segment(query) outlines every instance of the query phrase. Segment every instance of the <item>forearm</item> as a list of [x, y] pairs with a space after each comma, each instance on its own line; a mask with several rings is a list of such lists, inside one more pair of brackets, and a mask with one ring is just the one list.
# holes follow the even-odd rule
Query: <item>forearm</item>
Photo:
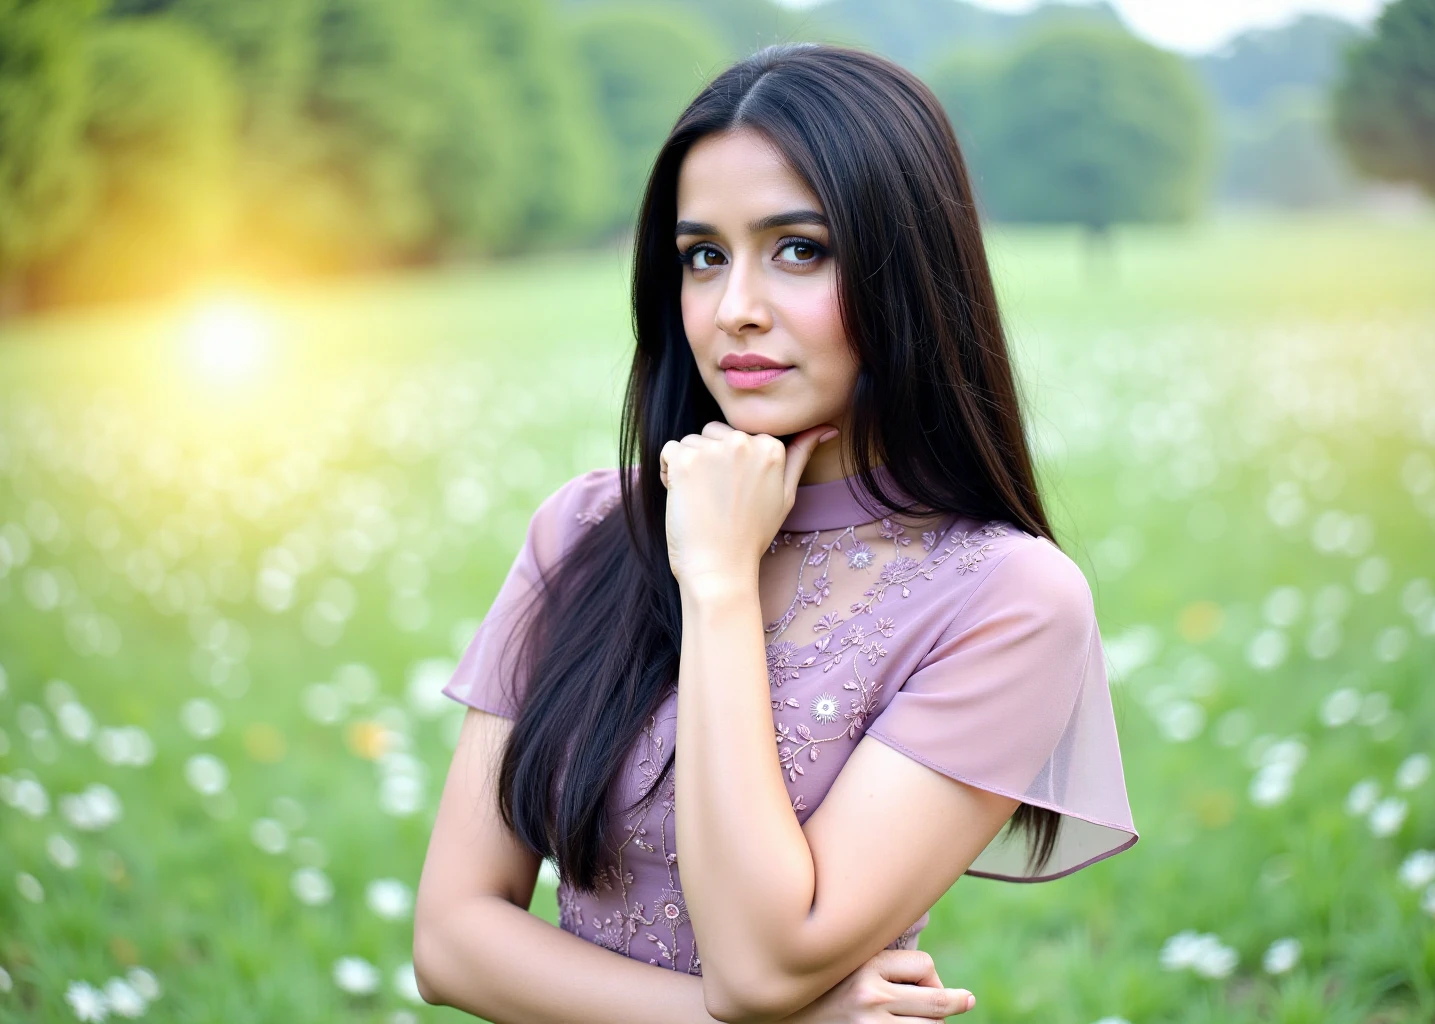
[[794, 987], [815, 890], [815, 872], [811, 853], [783, 782], [775, 748], [760, 607], [755, 580], [684, 590], [678, 697], [677, 773], [677, 827], [684, 892], [702, 957], [710, 1005], [726, 1014], [739, 1007], [774, 1008], [800, 998]]
[[626, 957], [578, 937], [499, 897], [492, 897], [460, 903], [430, 928], [421, 953], [416, 945], [416, 961], [422, 959], [426, 998], [500, 1024], [568, 1024], [579, 1019], [587, 1024], [713, 1024], [714, 1019], [705, 1009], [701, 978]]

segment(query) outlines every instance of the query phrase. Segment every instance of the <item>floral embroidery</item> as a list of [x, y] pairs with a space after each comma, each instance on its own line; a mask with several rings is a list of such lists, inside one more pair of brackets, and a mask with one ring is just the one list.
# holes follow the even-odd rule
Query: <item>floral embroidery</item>
[[875, 563], [875, 556], [870, 547], [863, 541], [856, 539], [847, 554], [848, 568], [854, 570], [865, 570]]
[[[678, 929], [690, 919], [676, 876], [677, 852], [668, 850], [667, 837], [668, 823], [675, 809], [675, 781], [671, 772], [660, 804], [663, 814], [653, 827], [660, 838], [661, 850], [646, 838], [649, 834], [646, 820], [649, 810], [646, 800], [661, 773], [664, 756], [664, 738], [656, 733], [656, 715], [651, 715], [641, 734], [646, 745], [643, 757], [636, 763], [643, 779], [638, 807], [630, 813], [624, 825], [625, 838], [615, 851], [615, 858], [600, 875], [599, 890], [611, 893], [617, 886], [623, 909], [601, 919], [595, 916], [589, 919], [594, 943], [631, 957], [631, 944], [640, 926], [667, 930], [666, 939], [651, 930], [641, 933], [658, 950], [658, 958], [648, 962], [679, 968], [680, 940]], [[668, 876], [668, 886], [660, 891], [651, 916], [643, 902], [630, 902], [630, 888], [635, 875], [624, 867], [624, 856], [630, 845], [650, 854], [660, 854]], [[574, 890], [560, 885], [560, 925], [581, 936], [582, 913]], [[684, 969], [690, 974], [701, 974], [700, 960], [693, 942]]]
[[837, 696], [827, 693], [821, 693], [814, 698], [810, 707], [811, 716], [816, 720], [823, 723], [830, 723], [837, 720], [840, 707]]
[[618, 503], [621, 499], [621, 492], [606, 497], [596, 508], [589, 510], [581, 510], [575, 513], [575, 517], [582, 525], [594, 525], [601, 522], [606, 516]]
[[[883, 684], [879, 681], [870, 681], [854, 669], [855, 680], [843, 684], [843, 689], [860, 691], [850, 702], [850, 709], [842, 715], [848, 723], [836, 733], [823, 737], [814, 737], [807, 724], [799, 722], [794, 728], [783, 722], [775, 722], [775, 739], [779, 748], [779, 764], [788, 775], [788, 782], [795, 782], [798, 775], [805, 774], [799, 758], [803, 750], [807, 751], [809, 761], [817, 761], [820, 751], [820, 745], [843, 738], [855, 739], [876, 707], [879, 692]], [[793, 746], [797, 739], [803, 741]]]
[[810, 657], [799, 665], [793, 665], [792, 660], [798, 649], [797, 645], [788, 640], [766, 645], [766, 660], [770, 687], [781, 687], [784, 681], [798, 678], [800, 668], [810, 666], [816, 658]]

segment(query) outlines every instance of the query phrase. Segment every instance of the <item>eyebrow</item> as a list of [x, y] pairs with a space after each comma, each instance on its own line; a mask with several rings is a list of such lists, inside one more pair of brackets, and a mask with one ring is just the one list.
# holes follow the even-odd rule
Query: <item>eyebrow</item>
[[[750, 222], [747, 226], [750, 233], [756, 234], [773, 228], [797, 224], [812, 224], [828, 227], [828, 219], [818, 211], [804, 209], [772, 214]], [[716, 235], [721, 233], [715, 226], [700, 222], [681, 220], [676, 223], [675, 236], [690, 235]]]

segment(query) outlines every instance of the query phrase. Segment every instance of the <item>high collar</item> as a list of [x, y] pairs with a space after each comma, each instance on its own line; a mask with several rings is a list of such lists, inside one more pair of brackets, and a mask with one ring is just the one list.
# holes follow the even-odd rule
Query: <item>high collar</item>
[[[854, 475], [831, 481], [797, 486], [794, 503], [780, 529], [785, 532], [806, 532], [841, 528], [873, 521], [875, 517], [860, 504], [854, 491], [865, 495], [869, 504], [886, 515], [893, 509], [864, 489], [858, 477]], [[909, 498], [896, 484], [885, 465], [874, 466], [873, 475], [882, 487], [898, 500]]]

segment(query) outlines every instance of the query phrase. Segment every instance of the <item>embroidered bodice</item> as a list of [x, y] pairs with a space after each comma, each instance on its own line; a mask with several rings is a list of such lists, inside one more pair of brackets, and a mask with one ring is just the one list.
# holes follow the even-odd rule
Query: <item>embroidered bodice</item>
[[[1006, 523], [946, 515], [873, 518], [843, 480], [799, 487], [796, 501], [759, 568], [775, 755], [797, 819], [804, 822], [822, 800], [857, 743], [868, 734], [952, 777], [1067, 813], [1052, 878], [1134, 844], [1091, 597], [1079, 569], [1054, 545]], [[610, 823], [613, 850], [595, 892], [580, 892], [560, 878], [558, 897], [562, 928], [627, 956], [698, 975], [702, 969], [683, 897], [676, 840], [675, 772], [670, 772], [661, 792], [646, 801], [675, 742], [677, 705], [675, 684], [626, 757], [618, 802], [635, 808]], [[596, 470], [571, 480], [540, 507], [519, 558], [444, 693], [470, 706], [512, 716], [515, 712], [493, 677], [507, 606], [523, 586], [525, 557], [535, 564], [617, 507], [618, 470]], [[1024, 846], [997, 838], [968, 873], [1022, 879]], [[925, 913], [887, 946], [913, 949], [929, 915]], [[1079, 793], [1069, 793], [1072, 757], [1089, 759]], [[995, 571], [1015, 554], [1017, 559], [1004, 580]], [[989, 576], [1004, 585], [981, 588]], [[879, 466], [884, 484], [898, 490]]]

